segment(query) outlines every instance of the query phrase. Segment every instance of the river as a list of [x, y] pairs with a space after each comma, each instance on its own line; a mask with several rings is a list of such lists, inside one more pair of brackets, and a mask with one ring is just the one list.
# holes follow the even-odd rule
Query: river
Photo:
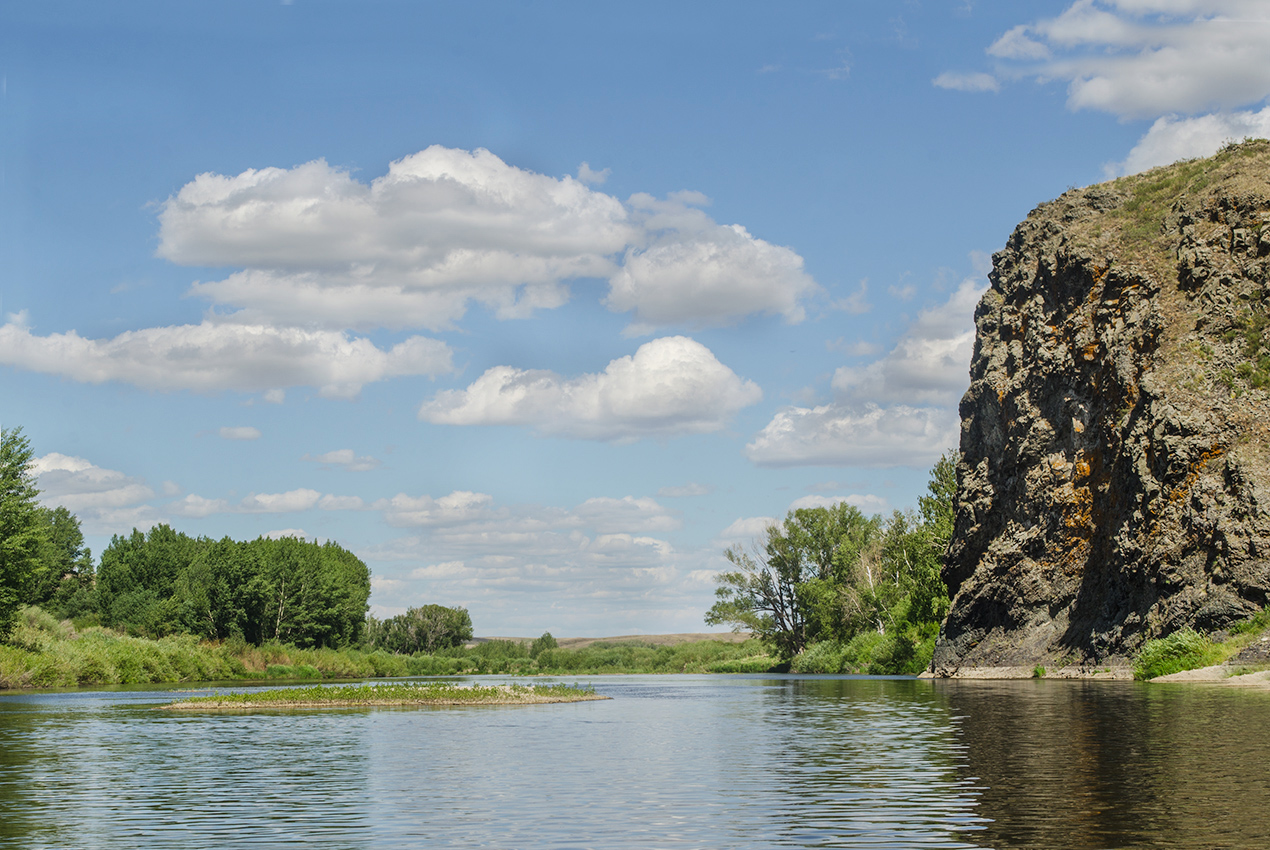
[[760, 848], [783, 847], [989, 848], [1270, 848], [1270, 693], [1205, 687], [1046, 680], [982, 682], [871, 678], [719, 675], [580, 677], [612, 701], [537, 706], [281, 711], [251, 714], [167, 713], [152, 708], [179, 695], [163, 687], [0, 695], [0, 846], [9, 848], [209, 848], [262, 847], [381, 848]]

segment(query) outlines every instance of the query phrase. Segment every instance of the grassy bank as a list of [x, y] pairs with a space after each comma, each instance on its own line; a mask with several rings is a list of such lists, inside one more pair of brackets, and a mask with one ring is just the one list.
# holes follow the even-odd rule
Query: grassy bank
[[[1186, 628], [1161, 639], [1147, 641], [1137, 655], [1134, 666], [1135, 679], [1147, 680], [1161, 676], [1225, 663], [1236, 656], [1270, 629], [1270, 606], [1251, 618], [1235, 625], [1225, 635], [1207, 636]], [[1249, 672], [1249, 668], [1241, 668], [1241, 672]]]
[[610, 699], [596, 693], [594, 688], [568, 685], [461, 685], [445, 682], [393, 683], [363, 685], [339, 685], [260, 690], [194, 697], [160, 707], [171, 710], [199, 710], [389, 706], [518, 705], [573, 702]]
[[304, 649], [274, 642], [255, 647], [241, 641], [205, 642], [188, 635], [152, 640], [127, 636], [96, 626], [78, 629], [69, 621], [58, 621], [38, 608], [24, 609], [7, 645], [0, 645], [0, 689], [264, 679], [325, 679], [477, 674], [554, 674], [764, 672], [777, 664], [755, 640], [742, 643], [704, 641], [659, 647], [634, 642], [594, 644], [581, 649], [547, 649], [531, 657], [529, 644], [502, 640], [490, 641], [469, 649], [460, 647], [434, 655], [403, 655], [356, 649]]

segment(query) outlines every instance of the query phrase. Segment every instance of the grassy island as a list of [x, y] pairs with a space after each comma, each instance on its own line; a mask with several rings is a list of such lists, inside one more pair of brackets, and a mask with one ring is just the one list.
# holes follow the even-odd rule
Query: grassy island
[[159, 707], [168, 710], [198, 710], [397, 706], [511, 705], [538, 704], [587, 701], [610, 699], [595, 693], [594, 688], [568, 685], [463, 685], [446, 682], [397, 683], [296, 687], [234, 693], [221, 693], [178, 701]]

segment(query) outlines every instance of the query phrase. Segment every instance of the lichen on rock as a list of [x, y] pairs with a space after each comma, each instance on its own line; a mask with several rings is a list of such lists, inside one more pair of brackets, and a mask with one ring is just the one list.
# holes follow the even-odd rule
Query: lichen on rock
[[1033, 211], [994, 257], [991, 284], [976, 311], [977, 334], [969, 388], [961, 403], [961, 446], [955, 528], [943, 575], [954, 599], [935, 652], [934, 672], [950, 676], [967, 667], [1123, 663], [1143, 641], [1187, 627], [1210, 632], [1247, 616], [1270, 602], [1270, 269], [1270, 141], [1231, 145], [1212, 158], [1185, 162], [1065, 194]]

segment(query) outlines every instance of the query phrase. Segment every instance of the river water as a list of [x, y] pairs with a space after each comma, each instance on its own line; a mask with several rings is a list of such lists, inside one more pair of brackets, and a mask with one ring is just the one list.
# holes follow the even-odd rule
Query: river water
[[816, 847], [961, 848], [1270, 848], [1270, 693], [1121, 682], [1026, 681], [986, 682], [838, 677], [710, 676], [582, 677], [612, 701], [538, 706], [280, 711], [259, 714], [167, 713], [152, 708], [177, 696], [165, 688], [0, 695], [0, 848], [213, 848], [260, 847], [381, 848], [729, 848]]

